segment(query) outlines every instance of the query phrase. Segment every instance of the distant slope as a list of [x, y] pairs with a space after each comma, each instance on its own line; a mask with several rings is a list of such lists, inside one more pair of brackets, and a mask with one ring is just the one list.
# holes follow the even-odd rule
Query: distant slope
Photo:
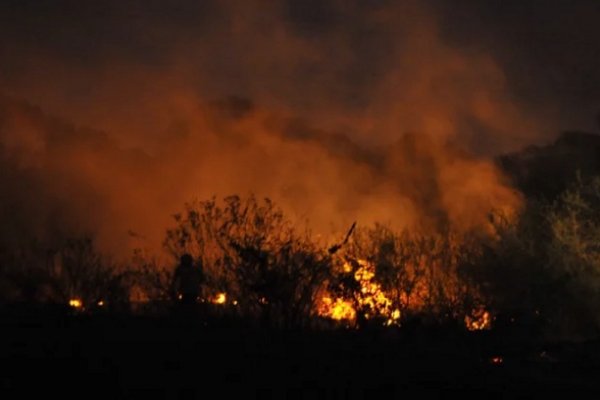
[[520, 151], [499, 157], [498, 161], [501, 167], [512, 180], [513, 184], [528, 197], [552, 199], [567, 188], [576, 178], [578, 173], [584, 178], [595, 175], [600, 175], [600, 135], [585, 132], [572, 131], [561, 134], [554, 143], [544, 146], [532, 146]]

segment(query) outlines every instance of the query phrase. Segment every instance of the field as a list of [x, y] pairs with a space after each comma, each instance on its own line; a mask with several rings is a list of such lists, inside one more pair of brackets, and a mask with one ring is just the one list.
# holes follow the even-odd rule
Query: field
[[364, 330], [269, 331], [222, 319], [190, 319], [172, 315], [157, 317], [126, 315], [115, 316], [103, 315], [88, 316], [74, 315], [62, 310], [30, 311], [4, 309], [2, 323], [3, 336], [1, 353], [3, 369], [1, 387], [7, 398], [24, 398], [42, 388], [46, 395], [113, 398], [152, 397], [167, 398], [208, 397], [279, 398], [383, 398], [414, 394], [433, 396], [466, 395], [487, 398], [528, 398], [562, 394], [586, 393], [594, 389], [600, 365], [600, 342], [543, 343], [526, 335], [495, 331], [470, 332], [451, 327], [428, 328], [421, 326]]

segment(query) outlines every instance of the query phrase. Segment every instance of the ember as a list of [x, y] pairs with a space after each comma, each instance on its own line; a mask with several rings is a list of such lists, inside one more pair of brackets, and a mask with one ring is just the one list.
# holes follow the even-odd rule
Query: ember
[[83, 308], [83, 303], [80, 299], [76, 299], [76, 298], [74, 299], [70, 299], [69, 302], [69, 306], [70, 306], [76, 309], [80, 309]]
[[466, 327], [469, 331], [488, 330], [492, 328], [492, 319], [490, 313], [482, 308], [474, 310], [470, 315], [465, 316], [465, 319], [464, 319]]
[[215, 304], [219, 304], [221, 305], [226, 303], [227, 298], [226, 293], [222, 292], [216, 295], [212, 301]]

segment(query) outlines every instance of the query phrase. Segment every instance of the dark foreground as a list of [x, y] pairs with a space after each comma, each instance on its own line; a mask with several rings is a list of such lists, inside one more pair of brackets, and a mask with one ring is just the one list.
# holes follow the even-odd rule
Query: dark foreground
[[68, 395], [80, 398], [257, 398], [393, 398], [411, 394], [423, 395], [427, 398], [456, 395], [486, 398], [525, 398], [592, 393], [600, 381], [600, 342], [550, 344], [488, 332], [469, 333], [454, 329], [388, 329], [365, 331], [332, 331], [300, 332], [264, 331], [217, 319], [193, 323], [176, 317], [106, 316], [77, 316], [66, 313], [2, 312], [0, 398], [30, 398], [32, 394], [42, 392], [45, 398], [61, 398]]

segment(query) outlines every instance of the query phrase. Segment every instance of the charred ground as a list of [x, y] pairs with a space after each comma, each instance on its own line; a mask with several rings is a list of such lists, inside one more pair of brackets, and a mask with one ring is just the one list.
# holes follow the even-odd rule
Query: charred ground
[[456, 326], [436, 326], [408, 325], [401, 329], [310, 331], [261, 330], [239, 321], [208, 318], [201, 323], [172, 318], [113, 316], [72, 316], [65, 310], [25, 316], [20, 309], [17, 316], [7, 316], [4, 308], [2, 327], [3, 392], [10, 396], [20, 396], [37, 391], [41, 387], [51, 394], [120, 398], [167, 398], [200, 397], [208, 393], [217, 393], [221, 396], [308, 398], [345, 398], [384, 397], [416, 394], [432, 396], [461, 395], [501, 398], [529, 397], [539, 398], [554, 394], [588, 393], [596, 387], [595, 377], [600, 364], [600, 344], [596, 341], [573, 343], [547, 343], [531, 336], [500, 329], [473, 333]]

